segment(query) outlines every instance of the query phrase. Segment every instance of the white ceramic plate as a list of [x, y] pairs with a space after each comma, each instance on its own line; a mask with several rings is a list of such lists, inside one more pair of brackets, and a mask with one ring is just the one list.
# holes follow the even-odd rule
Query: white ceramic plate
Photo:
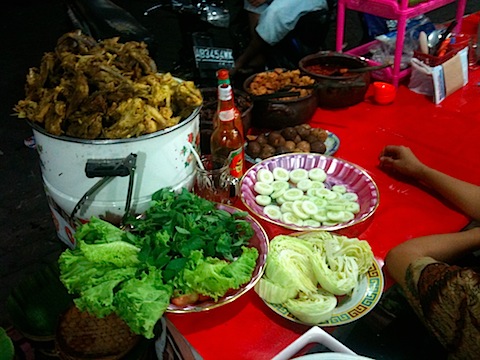
[[[327, 130], [327, 134], [328, 134], [327, 138], [324, 143], [325, 143], [326, 149], [325, 153], [322, 155], [328, 155], [332, 156], [338, 151], [340, 144], [340, 140], [337, 135]], [[245, 154], [245, 160], [251, 163], [255, 164], [261, 162], [262, 160], [263, 159], [259, 158], [254, 159], [247, 154]]]
[[[354, 290], [351, 296], [346, 295], [338, 298], [339, 300], [337, 306], [329, 320], [315, 325], [323, 327], [343, 325], [357, 320], [367, 314], [373, 309], [380, 299], [384, 288], [384, 277], [380, 266], [376, 260], [375, 260], [367, 272], [359, 280], [359, 284]], [[295, 318], [285, 307], [280, 304], [273, 304], [265, 302], [268, 307], [281, 316], [297, 323], [309, 325]]]
[[296, 360], [373, 360], [373, 359], [365, 357], [359, 355], [355, 355], [343, 353], [327, 352], [323, 352], [325, 353], [310, 354], [302, 356], [296, 358]]

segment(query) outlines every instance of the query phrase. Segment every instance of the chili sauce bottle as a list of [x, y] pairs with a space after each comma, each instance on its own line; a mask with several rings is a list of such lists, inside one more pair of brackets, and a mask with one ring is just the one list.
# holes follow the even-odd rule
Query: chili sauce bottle
[[237, 127], [235, 123], [235, 108], [231, 85], [227, 84], [218, 85], [218, 93], [219, 109], [217, 112], [218, 123], [211, 136], [210, 147], [214, 166], [221, 166], [224, 164], [228, 164], [230, 171], [230, 175], [238, 181], [244, 174], [245, 155], [244, 148], [244, 138], [242, 133]]
[[[219, 69], [216, 74], [217, 76], [217, 82], [218, 86], [226, 85], [230, 85], [230, 87], [232, 102], [235, 114], [235, 118], [234, 122], [237, 128], [240, 132], [243, 138], [244, 136], [244, 132], [243, 123], [239, 109], [236, 107], [234, 97], [233, 89], [230, 83], [229, 73], [227, 69]], [[218, 115], [220, 111], [221, 101], [219, 101], [217, 111], [215, 116], [213, 120], [213, 127], [215, 128], [218, 124]], [[219, 95], [217, 90], [217, 96]]]

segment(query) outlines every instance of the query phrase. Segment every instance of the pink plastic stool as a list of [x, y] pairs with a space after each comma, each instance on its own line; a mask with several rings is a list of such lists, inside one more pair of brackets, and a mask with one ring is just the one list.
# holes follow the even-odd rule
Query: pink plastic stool
[[[456, 20], [457, 22], [456, 29], [460, 29], [465, 10], [467, 0], [427, 0], [415, 5], [409, 6], [409, 0], [338, 0], [337, 21], [336, 46], [336, 51], [341, 52], [343, 47], [345, 24], [345, 11], [347, 9], [370, 14], [393, 20], [397, 20], [397, 34], [393, 68], [391, 79], [393, 85], [398, 86], [401, 78], [400, 67], [406, 29], [406, 24], [408, 19], [424, 14], [454, 2], [457, 2]], [[355, 54], [355, 49], [350, 50]]]

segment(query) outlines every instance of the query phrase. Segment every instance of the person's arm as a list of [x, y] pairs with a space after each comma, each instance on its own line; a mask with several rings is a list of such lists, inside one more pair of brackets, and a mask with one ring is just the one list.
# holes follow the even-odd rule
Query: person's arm
[[398, 245], [389, 251], [385, 259], [385, 265], [392, 278], [403, 287], [405, 287], [405, 277], [408, 266], [416, 260], [423, 257], [430, 257], [438, 261], [449, 263], [473, 251], [480, 249], [480, 228], [472, 228], [472, 229], [455, 233], [449, 234], [431, 235], [412, 239]]
[[437, 192], [448, 201], [457, 207], [468, 216], [476, 220], [480, 220], [480, 186], [475, 185], [461, 180], [441, 172], [426, 165], [419, 161], [410, 149], [404, 146], [389, 145], [385, 147], [380, 156], [380, 167], [386, 170], [392, 170], [403, 175], [409, 176], [423, 183]]

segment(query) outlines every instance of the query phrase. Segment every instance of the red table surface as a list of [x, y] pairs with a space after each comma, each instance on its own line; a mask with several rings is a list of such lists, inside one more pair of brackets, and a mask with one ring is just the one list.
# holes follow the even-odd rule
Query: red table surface
[[[451, 208], [426, 189], [391, 177], [378, 169], [378, 155], [386, 144], [402, 144], [410, 147], [422, 161], [435, 168], [467, 181], [480, 184], [480, 106], [478, 102], [480, 95], [480, 70], [470, 71], [468, 85], [448, 97], [436, 106], [429, 97], [413, 93], [405, 84], [399, 87], [395, 103], [383, 106], [372, 103], [369, 91], [364, 102], [349, 108], [334, 110], [318, 109], [310, 122], [312, 126], [327, 129], [340, 137], [340, 147], [335, 156], [356, 164], [365, 169], [375, 181], [379, 189], [380, 201], [376, 212], [356, 236], [369, 242], [375, 255], [381, 264], [387, 252], [394, 246], [408, 239], [426, 234], [457, 231], [468, 223], [468, 219]], [[285, 319], [268, 308], [252, 289], [251, 290], [234, 302], [206, 312], [183, 314], [168, 314], [169, 318], [197, 350], [204, 359], [270, 359], [310, 328]], [[290, 231], [260, 220], [270, 238]], [[384, 271], [387, 284], [391, 283]], [[242, 204], [236, 203], [238, 207], [245, 209]]]

